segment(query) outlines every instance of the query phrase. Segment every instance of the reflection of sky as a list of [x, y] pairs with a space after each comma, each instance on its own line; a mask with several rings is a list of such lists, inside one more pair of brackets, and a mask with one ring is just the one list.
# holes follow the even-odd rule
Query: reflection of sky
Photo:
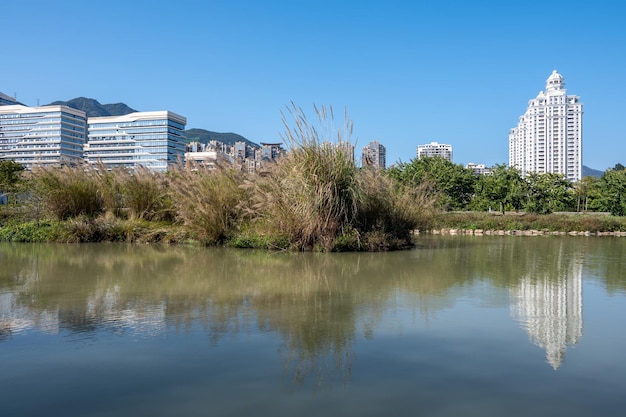
[[0, 332], [22, 333], [28, 330], [36, 330], [47, 333], [54, 334], [58, 333], [59, 326], [58, 309], [51, 311], [47, 310], [31, 309], [17, 302], [15, 294], [11, 292], [0, 293]]
[[[119, 288], [114, 287], [105, 291], [102, 296], [94, 295], [90, 296], [86, 302], [86, 313], [82, 320], [100, 324], [104, 327], [117, 332], [129, 332], [136, 335], [153, 336], [164, 333], [166, 329], [165, 318], [166, 303], [144, 306], [130, 303], [122, 304], [119, 300]], [[57, 334], [62, 325], [59, 307], [52, 311], [45, 309], [32, 309], [22, 303], [18, 302], [14, 293], [10, 292], [0, 293], [0, 331], [12, 334], [21, 334], [31, 331], [37, 331], [52, 334]]]

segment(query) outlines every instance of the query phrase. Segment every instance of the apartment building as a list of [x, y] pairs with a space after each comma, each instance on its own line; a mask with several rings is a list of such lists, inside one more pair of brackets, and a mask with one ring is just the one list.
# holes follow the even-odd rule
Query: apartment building
[[362, 148], [362, 167], [372, 167], [378, 169], [386, 169], [386, 148], [381, 144], [377, 141], [372, 141], [367, 145]]
[[529, 100], [526, 112], [520, 118], [517, 126], [509, 131], [509, 165], [518, 168], [524, 176], [530, 172], [563, 174], [569, 180], [576, 181], [582, 178], [582, 124], [583, 106], [578, 96], [567, 94], [563, 76], [554, 70], [547, 80], [545, 91], [540, 91], [536, 98]]
[[451, 162], [452, 162], [452, 146], [448, 144], [441, 144], [437, 142], [432, 142], [428, 144], [418, 145], [417, 150], [417, 158], [420, 159], [427, 157], [441, 157]]

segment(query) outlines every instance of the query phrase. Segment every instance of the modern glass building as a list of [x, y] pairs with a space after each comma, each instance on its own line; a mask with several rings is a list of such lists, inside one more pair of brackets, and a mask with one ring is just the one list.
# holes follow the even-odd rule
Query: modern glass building
[[142, 166], [151, 170], [162, 172], [166, 171], [174, 165], [183, 162], [185, 153], [185, 132], [186, 118], [168, 111], [156, 111], [152, 112], [137, 112], [121, 116], [99, 117], [88, 118], [88, 140], [85, 146], [85, 159], [92, 164], [102, 163], [107, 168], [123, 167], [132, 169]]
[[28, 169], [38, 166], [63, 165], [74, 165], [83, 161], [83, 148], [86, 137], [86, 116], [84, 112], [65, 106], [53, 106], [31, 107], [20, 105], [5, 105], [0, 107], [0, 160], [13, 160], [23, 165]]

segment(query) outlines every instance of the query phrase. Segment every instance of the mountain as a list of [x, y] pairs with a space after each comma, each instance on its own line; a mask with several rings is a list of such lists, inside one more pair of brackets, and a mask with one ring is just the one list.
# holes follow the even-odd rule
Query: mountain
[[207, 144], [211, 140], [215, 140], [224, 143], [229, 144], [233, 144], [238, 141], [242, 141], [253, 147], [259, 147], [259, 145], [249, 140], [242, 136], [235, 133], [221, 133], [204, 130], [204, 129], [193, 128], [186, 130], [186, 136], [188, 141], [195, 141]]
[[55, 101], [49, 105], [64, 105], [75, 109], [84, 111], [88, 117], [118, 116], [136, 112], [137, 110], [131, 108], [124, 103], [104, 104], [99, 103], [97, 100], [83, 97], [79, 97], [68, 101]]
[[582, 177], [590, 176], [599, 178], [603, 175], [604, 171], [593, 169], [584, 165], [583, 164], [582, 171]]
[[[83, 97], [79, 97], [66, 101], [55, 101], [49, 105], [64, 105], [75, 109], [84, 111], [88, 117], [119, 116], [139, 111], [129, 107], [125, 103], [101, 104], [97, 100]], [[209, 140], [214, 140], [229, 144], [233, 144], [238, 141], [243, 141], [254, 147], [259, 147], [259, 145], [251, 141], [240, 135], [233, 133], [220, 133], [195, 128], [186, 130], [186, 134], [188, 141], [196, 141], [207, 144]]]

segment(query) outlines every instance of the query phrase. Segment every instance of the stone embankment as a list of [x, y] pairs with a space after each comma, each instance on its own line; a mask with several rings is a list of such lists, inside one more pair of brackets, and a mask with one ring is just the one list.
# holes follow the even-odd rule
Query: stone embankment
[[443, 229], [434, 229], [429, 231], [430, 234], [451, 235], [471, 235], [478, 236], [491, 235], [530, 236], [571, 235], [569, 236], [609, 236], [626, 237], [626, 231], [593, 232], [587, 231], [572, 231], [568, 232], [560, 231], [536, 230], [495, 230], [467, 229], [441, 228]]

